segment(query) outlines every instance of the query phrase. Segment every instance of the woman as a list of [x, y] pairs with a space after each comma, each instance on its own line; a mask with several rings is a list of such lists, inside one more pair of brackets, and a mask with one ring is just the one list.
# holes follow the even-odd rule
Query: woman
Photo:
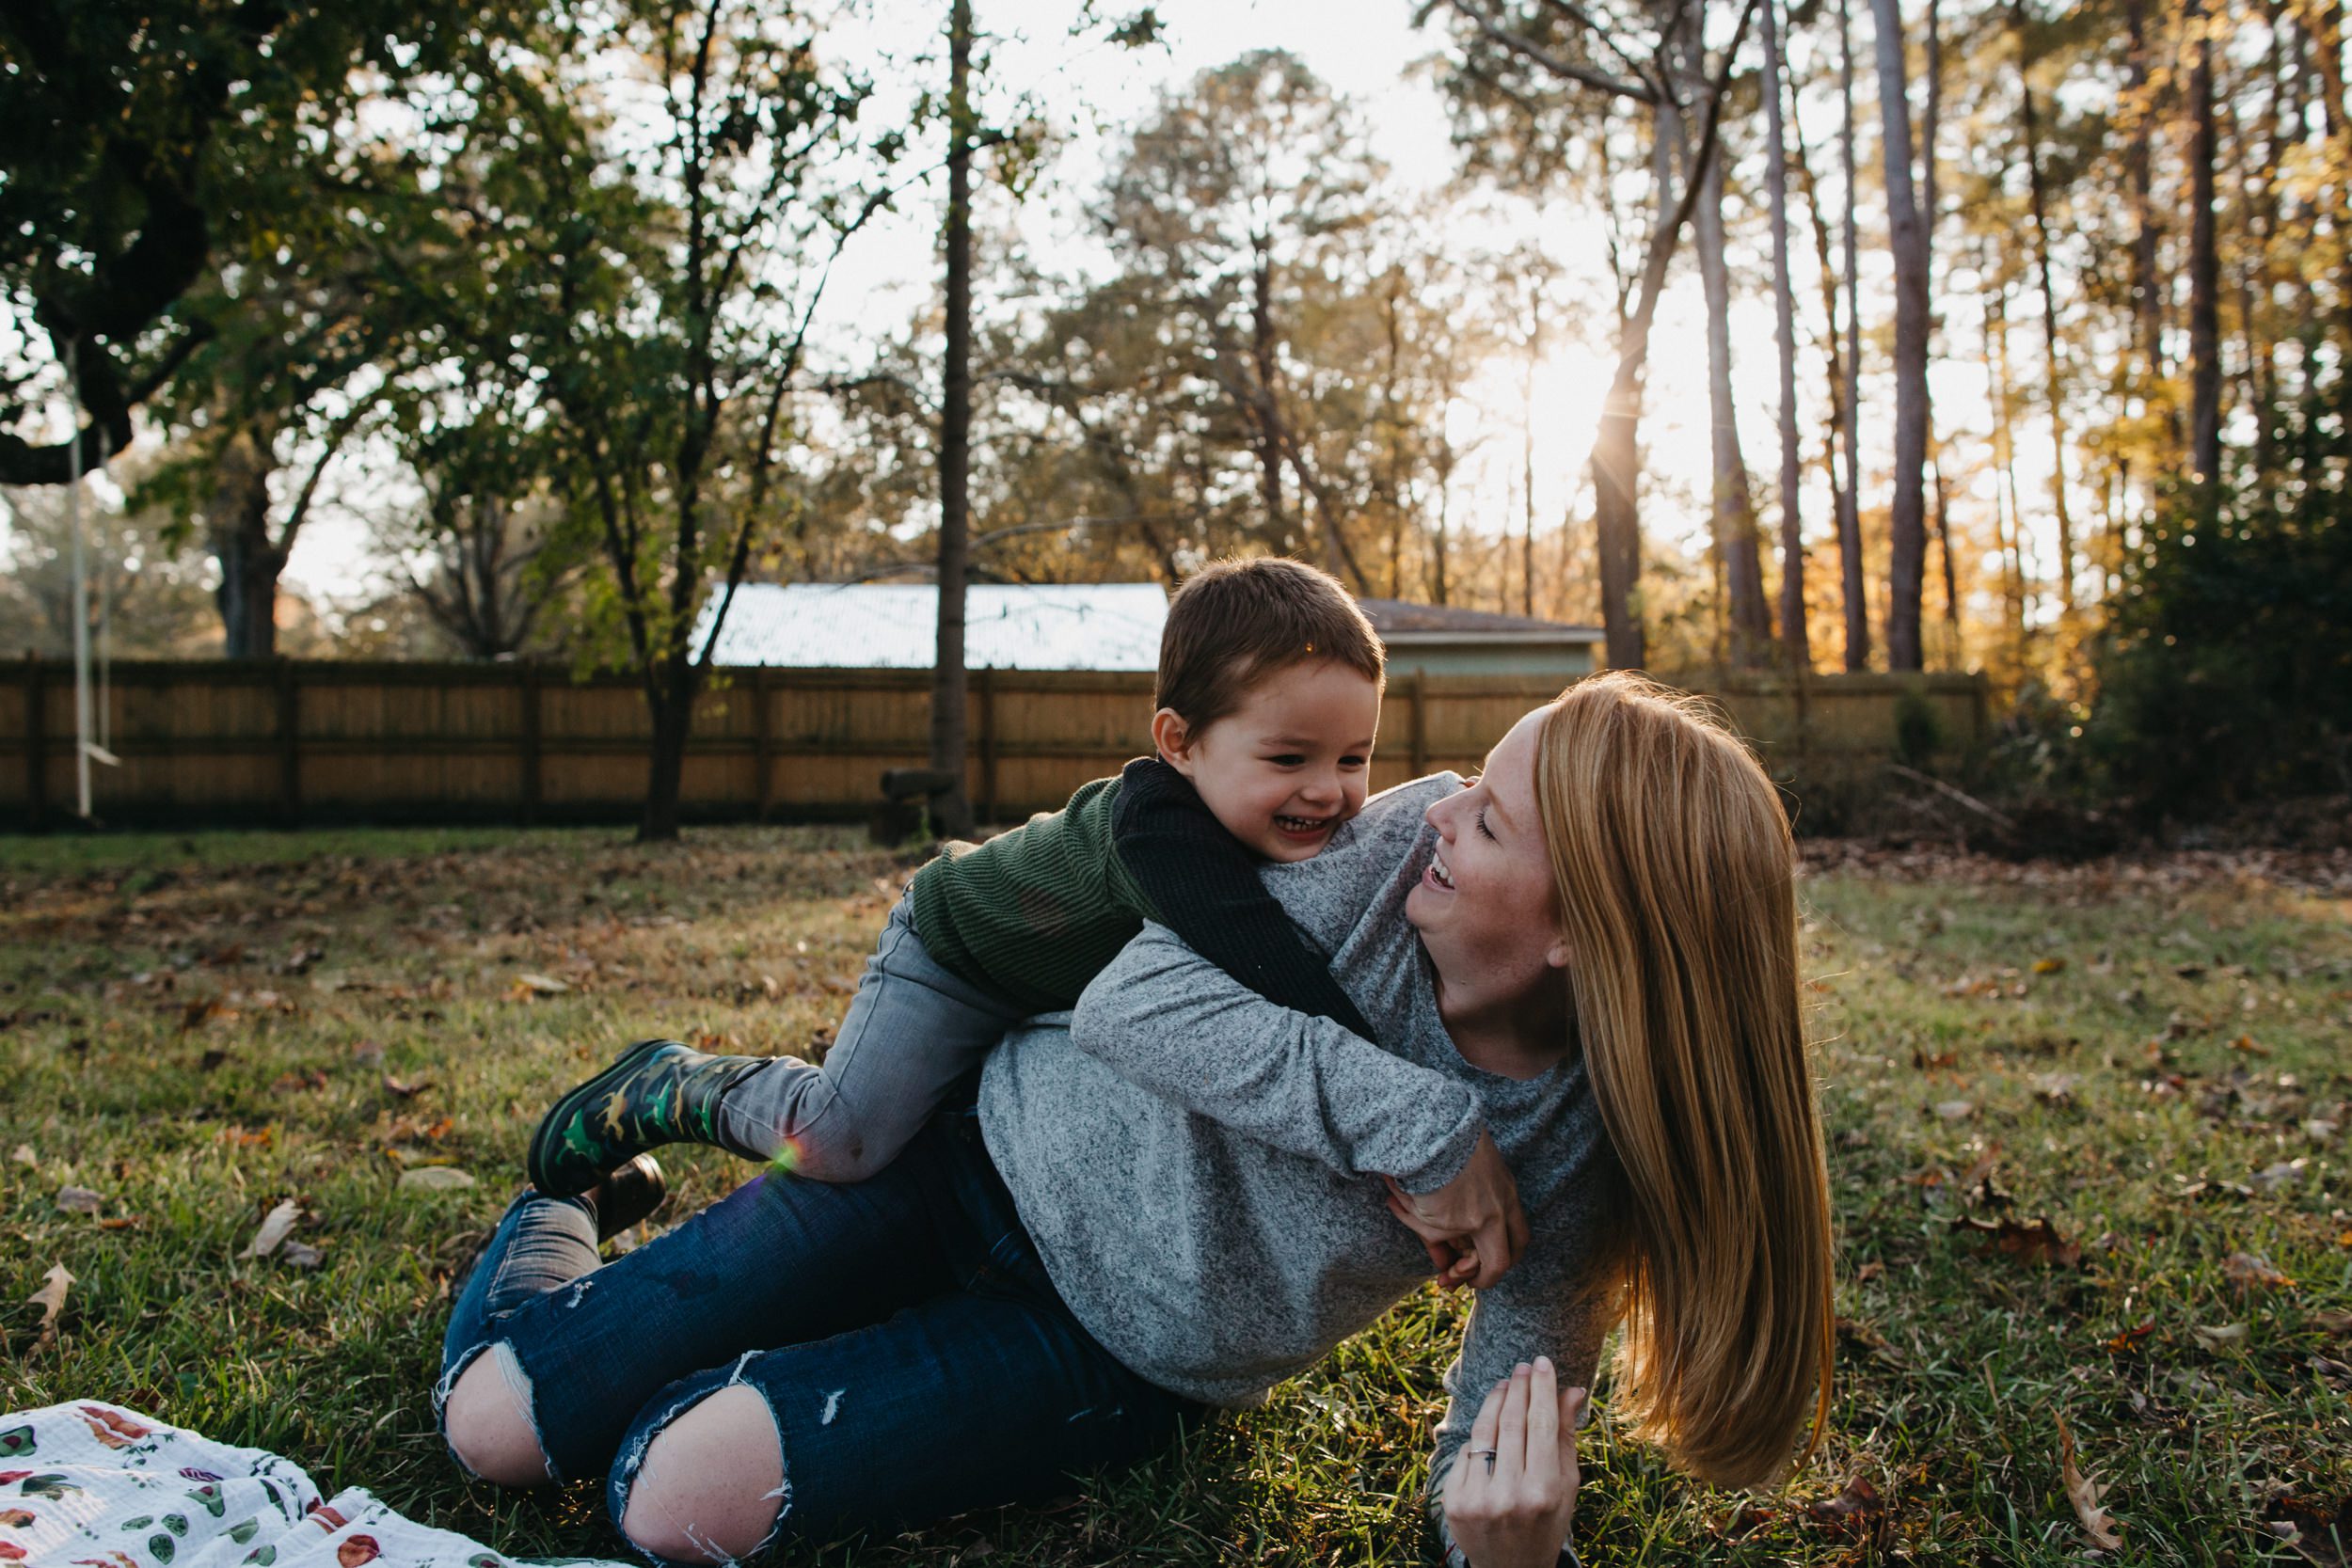
[[1605, 1329], [1626, 1319], [1616, 1394], [1641, 1432], [1707, 1480], [1767, 1481], [1827, 1408], [1831, 1246], [1820, 1132], [1799, 1025], [1790, 843], [1775, 793], [1743, 747], [1692, 707], [1632, 675], [1588, 680], [1515, 725], [1474, 784], [1428, 778], [1377, 798], [1321, 856], [1265, 875], [1384, 1043], [1271, 1006], [1152, 927], [1091, 986], [1069, 1026], [1039, 1022], [1010, 1035], [984, 1070], [977, 1115], [933, 1129], [891, 1168], [854, 1187], [761, 1179], [612, 1266], [594, 1271], [594, 1204], [525, 1197], [508, 1214], [453, 1319], [444, 1385], [450, 1446], [475, 1473], [516, 1485], [610, 1466], [612, 1510], [625, 1535], [658, 1560], [720, 1561], [769, 1544], [1052, 1494], [1066, 1474], [1148, 1455], [1202, 1405], [1250, 1403], [1428, 1278], [1432, 1264], [1375, 1175], [1406, 1169], [1475, 1185], [1509, 1164], [1530, 1227], [1524, 1259], [1479, 1297], [1454, 1369], [1431, 1477], [1449, 1548], [1478, 1568], [1549, 1561], [1565, 1548], [1573, 1497], [1572, 1423]]

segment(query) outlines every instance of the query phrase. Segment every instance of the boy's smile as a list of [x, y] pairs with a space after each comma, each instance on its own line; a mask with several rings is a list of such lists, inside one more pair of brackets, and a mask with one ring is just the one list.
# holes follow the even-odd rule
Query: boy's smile
[[1379, 707], [1379, 689], [1369, 676], [1337, 660], [1315, 658], [1278, 668], [1255, 683], [1238, 707], [1193, 735], [1177, 730], [1174, 744], [1163, 738], [1162, 754], [1192, 782], [1204, 802], [1229, 832], [1256, 853], [1272, 862], [1308, 860], [1322, 848], [1339, 825], [1356, 814], [1364, 800]]

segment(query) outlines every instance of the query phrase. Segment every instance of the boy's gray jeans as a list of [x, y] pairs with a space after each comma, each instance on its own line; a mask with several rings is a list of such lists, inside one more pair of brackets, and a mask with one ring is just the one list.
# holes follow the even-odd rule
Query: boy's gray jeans
[[763, 1153], [802, 1176], [832, 1183], [863, 1180], [890, 1163], [1025, 1012], [989, 995], [937, 962], [926, 950], [913, 925], [910, 901], [901, 897], [879, 940], [822, 1068], [793, 1058], [777, 1058], [728, 1089], [720, 1106], [722, 1131], [740, 1147]]

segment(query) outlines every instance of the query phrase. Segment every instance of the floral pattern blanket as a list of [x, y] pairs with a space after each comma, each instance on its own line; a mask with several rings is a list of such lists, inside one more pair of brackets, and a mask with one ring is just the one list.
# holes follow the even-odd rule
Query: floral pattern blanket
[[412, 1523], [362, 1489], [347, 1489], [326, 1499], [294, 1462], [263, 1450], [228, 1446], [119, 1406], [97, 1402], [75, 1402], [0, 1417], [0, 1568], [510, 1568], [516, 1561], [452, 1532]]

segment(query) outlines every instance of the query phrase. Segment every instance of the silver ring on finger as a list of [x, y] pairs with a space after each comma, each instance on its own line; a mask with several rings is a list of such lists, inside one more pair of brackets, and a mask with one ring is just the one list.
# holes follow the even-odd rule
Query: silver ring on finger
[[1499, 1450], [1491, 1449], [1470, 1450], [1471, 1456], [1477, 1458], [1483, 1458], [1486, 1473], [1490, 1475], [1494, 1472]]

